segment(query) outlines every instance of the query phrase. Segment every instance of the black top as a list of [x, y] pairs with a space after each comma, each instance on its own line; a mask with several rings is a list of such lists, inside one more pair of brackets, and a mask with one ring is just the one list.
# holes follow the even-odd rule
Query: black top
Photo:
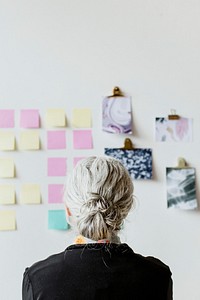
[[23, 300], [90, 300], [95, 299], [110, 300], [114, 299], [155, 300], [167, 300], [172, 299], [171, 291], [172, 287], [171, 273], [169, 267], [156, 258], [150, 257], [144, 257], [136, 253], [126, 244], [104, 244], [94, 243], [96, 244], [73, 245], [69, 246], [64, 252], [53, 255], [46, 259], [36, 263], [25, 271], [22, 290]]

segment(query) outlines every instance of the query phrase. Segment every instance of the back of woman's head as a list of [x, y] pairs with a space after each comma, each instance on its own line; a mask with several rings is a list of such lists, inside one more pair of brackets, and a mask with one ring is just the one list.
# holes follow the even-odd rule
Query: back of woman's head
[[116, 159], [109, 157], [89, 157], [78, 162], [67, 182], [64, 194], [64, 200], [72, 215], [78, 233], [93, 240], [108, 238], [114, 233], [120, 230], [122, 224], [133, 204], [133, 183], [125, 167]]

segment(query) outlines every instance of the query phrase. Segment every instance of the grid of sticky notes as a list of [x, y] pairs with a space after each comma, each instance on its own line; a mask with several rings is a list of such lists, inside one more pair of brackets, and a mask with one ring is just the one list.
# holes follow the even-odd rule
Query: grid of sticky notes
[[[72, 114], [72, 147], [75, 151], [76, 149], [80, 150], [91, 149], [93, 148], [92, 136], [92, 132], [90, 128], [92, 127], [91, 118], [91, 109], [80, 108], [82, 109], [73, 109]], [[68, 144], [66, 133], [61, 127], [65, 126], [67, 123], [64, 111], [60, 110], [52, 111], [51, 109], [46, 112], [46, 123], [48, 128], [47, 133], [47, 148], [50, 154], [53, 149], [55, 155], [55, 150], [62, 150], [67, 148]], [[47, 161], [47, 176], [58, 179], [58, 178], [66, 175], [67, 171], [68, 159], [57, 155], [57, 156], [48, 156]], [[69, 228], [69, 226], [66, 221], [66, 214], [65, 209], [49, 209], [48, 214], [48, 229], [61, 230], [65, 230]], [[48, 183], [48, 203], [55, 207], [56, 204], [60, 204], [64, 205], [63, 202], [64, 184], [60, 184], [59, 182]], [[78, 156], [73, 158], [73, 162], [72, 163], [74, 167], [78, 161], [85, 156]]]
[[[40, 126], [39, 113], [39, 109], [24, 109], [20, 111], [20, 128], [24, 129], [19, 134], [19, 150], [40, 150], [40, 142], [39, 133], [37, 130]], [[10, 109], [4, 109], [0, 111], [0, 151], [12, 151], [16, 150], [16, 138], [14, 132], [11, 130], [15, 128], [15, 111]], [[29, 129], [35, 129], [34, 131]]]
[[[65, 111], [61, 109], [52, 110], [54, 109], [48, 109], [46, 113], [46, 126], [51, 128], [47, 130], [47, 150], [62, 150], [67, 148], [66, 130], [59, 129], [66, 126], [66, 122]], [[65, 176], [67, 172], [67, 157], [53, 156], [55, 157], [47, 157], [47, 176], [56, 178], [58, 177]], [[65, 213], [64, 209], [48, 209], [48, 229], [57, 230], [64, 230], [68, 229], [68, 225], [65, 217]], [[62, 196], [63, 184], [55, 183], [48, 184], [48, 204], [62, 204]]]
[[49, 210], [48, 213], [48, 229], [59, 230], [65, 230], [69, 229], [69, 226], [66, 220], [65, 210], [60, 210], [56, 209], [58, 210]]
[[[44, 203], [44, 198], [41, 192], [41, 186], [43, 183], [39, 182], [27, 183], [25, 178], [20, 178], [19, 196], [16, 192], [17, 186], [13, 179], [17, 179], [18, 170], [16, 170], [16, 163], [13, 157], [16, 151], [23, 156], [24, 151], [30, 151], [32, 160], [38, 160], [37, 151], [47, 150], [47, 168], [46, 175], [49, 182], [46, 187], [47, 191], [48, 213], [48, 229], [61, 230], [67, 230], [69, 226], [66, 221], [63, 199], [64, 186], [63, 182], [66, 175], [69, 158], [62, 154], [69, 146], [74, 150], [82, 150], [93, 149], [92, 124], [92, 116], [90, 108], [79, 108], [73, 109], [71, 119], [71, 126], [68, 121], [66, 110], [61, 108], [46, 109], [43, 117], [38, 109], [22, 109], [18, 112], [13, 109], [0, 109], [0, 204], [3, 208], [8, 207], [7, 209], [0, 209], [0, 231], [12, 230], [16, 230], [16, 212], [9, 207], [18, 204], [34, 205]], [[78, 161], [84, 158], [85, 154], [80, 156], [74, 151], [75, 156], [72, 159], [71, 165], [75, 167]], [[72, 145], [69, 145], [68, 134], [71, 134], [71, 141]], [[46, 135], [45, 141], [40, 140]], [[17, 113], [20, 118], [15, 118]], [[45, 130], [45, 135], [40, 133]], [[44, 128], [40, 125], [43, 124], [44, 117]], [[62, 183], [58, 181], [63, 179]]]

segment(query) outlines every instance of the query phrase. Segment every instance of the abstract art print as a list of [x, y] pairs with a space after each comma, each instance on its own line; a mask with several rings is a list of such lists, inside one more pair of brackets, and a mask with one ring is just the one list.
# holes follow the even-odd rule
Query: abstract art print
[[161, 117], [157, 117], [155, 120], [156, 128], [155, 137], [157, 142], [171, 142], [169, 141], [176, 142], [191, 142], [192, 140], [192, 119], [180, 117], [178, 120], [170, 120], [167, 118]]
[[131, 134], [132, 132], [132, 122], [131, 103], [131, 99], [128, 97], [119, 96], [121, 97], [107, 97], [103, 99], [102, 118], [102, 130], [111, 133], [116, 133], [121, 134], [119, 133]]
[[152, 150], [150, 149], [144, 149], [140, 148], [131, 150], [129, 150], [118, 148], [105, 148], [104, 151], [105, 154], [114, 158], [118, 159], [127, 169], [133, 180], [136, 179], [151, 179], [152, 177]]
[[168, 208], [173, 207], [177, 207], [179, 208], [188, 210], [189, 209], [196, 209], [197, 207], [196, 191], [195, 180], [195, 169], [193, 168], [166, 168], [166, 172], [167, 194], [167, 204]]

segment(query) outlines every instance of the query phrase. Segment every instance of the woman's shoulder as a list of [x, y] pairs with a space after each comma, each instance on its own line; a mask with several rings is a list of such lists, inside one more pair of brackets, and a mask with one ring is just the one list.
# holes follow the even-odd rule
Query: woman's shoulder
[[136, 253], [128, 244], [124, 243], [125, 244], [120, 244], [115, 246], [114, 249], [119, 253], [128, 257], [130, 263], [132, 260], [133, 265], [142, 269], [145, 268], [143, 269], [151, 271], [153, 270], [159, 272], [163, 272], [171, 276], [171, 271], [168, 265], [160, 259], [156, 257], [152, 256], [145, 256], [139, 253]]
[[50, 270], [48, 271], [60, 269], [60, 265], [61, 266], [64, 259], [64, 251], [62, 252], [51, 255], [44, 259], [36, 262], [29, 267], [28, 266], [25, 270], [24, 276], [27, 276], [32, 277], [32, 275], [38, 275], [46, 270]]
[[135, 256], [139, 265], [144, 268], [148, 271], [149, 270], [150, 272], [153, 271], [156, 273], [161, 274], [166, 274], [166, 276], [171, 276], [171, 274], [172, 274], [169, 266], [164, 262], [160, 259], [156, 257], [152, 256], [144, 256], [140, 254], [136, 253], [134, 253]]

